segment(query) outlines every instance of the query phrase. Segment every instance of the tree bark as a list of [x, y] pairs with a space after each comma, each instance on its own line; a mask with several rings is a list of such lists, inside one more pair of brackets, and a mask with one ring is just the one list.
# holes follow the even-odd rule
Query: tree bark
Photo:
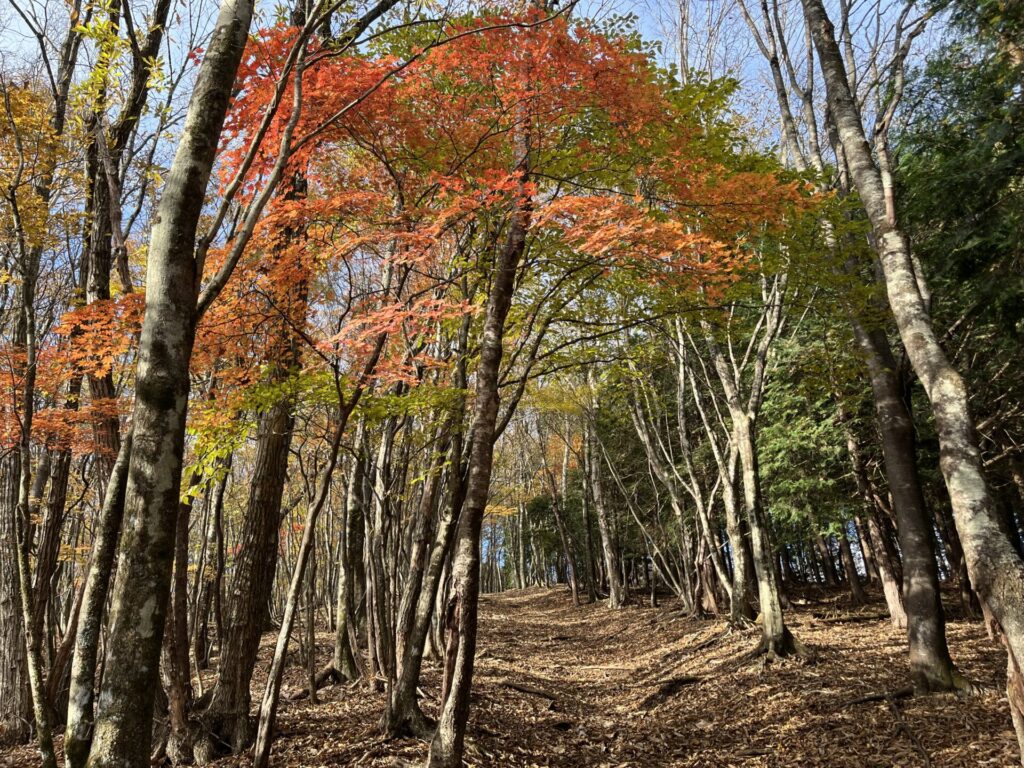
[[68, 768], [82, 768], [88, 756], [93, 727], [95, 691], [100, 638], [117, 543], [124, 511], [130, 459], [133, 439], [130, 433], [123, 442], [106, 488], [103, 504], [99, 512], [79, 616], [72, 660], [67, 718], [64, 743], [65, 760]]
[[944, 611], [942, 606], [932, 525], [917, 470], [914, 425], [909, 411], [904, 401], [897, 375], [897, 365], [887, 341], [880, 330], [867, 331], [854, 322], [854, 332], [867, 364], [893, 510], [896, 516], [903, 569], [903, 602], [907, 620], [911, 680], [917, 689], [940, 691], [952, 689], [956, 680], [955, 669], [946, 644]]
[[192, 761], [192, 737], [188, 720], [192, 705], [193, 695], [188, 647], [187, 607], [188, 535], [192, 506], [191, 501], [180, 505], [176, 533], [173, 584], [169, 619], [165, 627], [165, 679], [164, 684], [168, 699], [169, 732], [166, 751], [174, 765], [186, 764]]
[[[347, 413], [337, 415], [337, 424], [331, 446], [330, 455], [319, 484], [316, 496], [309, 510], [287, 596], [285, 610], [278, 635], [259, 714], [259, 723], [253, 760], [254, 768], [266, 768], [269, 760], [271, 742], [288, 646], [305, 574], [305, 569], [314, 548], [316, 523], [328, 497], [347, 418]], [[315, 696], [312, 687], [309, 695]]]
[[21, 458], [19, 450], [11, 450], [0, 461], [0, 616], [3, 620], [4, 629], [0, 634], [0, 745], [11, 745], [26, 742], [31, 734], [31, 700], [28, 686], [27, 661], [23, 620], [20, 603], [17, 541], [19, 484], [21, 473]]
[[921, 288], [925, 278], [915, 270], [905, 234], [899, 226], [879, 168], [866, 141], [861, 116], [850, 88], [841, 54], [835, 40], [834, 29], [820, 0], [801, 0], [823, 73], [828, 102], [853, 180], [871, 224], [882, 267], [890, 306], [909, 358], [931, 404], [940, 443], [940, 465], [947, 487], [971, 578], [977, 592], [1000, 625], [1008, 654], [1008, 697], [1019, 742], [1024, 746], [1024, 686], [1019, 665], [1024, 658], [1024, 563], [1003, 530], [986, 482], [964, 382], [950, 363], [937, 338]]
[[857, 571], [846, 529], [848, 524], [844, 523], [843, 530], [839, 535], [839, 539], [841, 559], [845, 573], [853, 605], [859, 606], [867, 603], [867, 598], [860, 581], [859, 575]]
[[528, 172], [529, 139], [525, 139], [521, 160], [521, 184], [511, 217], [506, 240], [496, 259], [484, 321], [480, 355], [477, 369], [466, 502], [459, 521], [452, 567], [452, 594], [445, 605], [444, 618], [446, 633], [444, 696], [437, 728], [431, 741], [428, 762], [429, 768], [457, 768], [461, 765], [476, 644], [480, 564], [480, 530], [489, 492], [493, 458], [493, 446], [499, 403], [498, 388], [505, 324], [515, 287], [515, 275], [526, 244], [526, 233], [530, 218], [530, 205], [525, 188]]
[[132, 448], [125, 499], [125, 526], [117, 578], [114, 585], [106, 666], [118, 672], [104, 677], [89, 758], [90, 768], [145, 764], [149, 756], [152, 727], [152, 711], [171, 576], [174, 539], [180, 492], [185, 420], [189, 388], [189, 363], [194, 339], [201, 266], [194, 257], [196, 231], [223, 122], [248, 33], [253, 8], [251, 0], [224, 0], [194, 86], [181, 138], [157, 208], [148, 251], [146, 303], [138, 355]]
[[626, 603], [625, 589], [621, 579], [620, 559], [613, 538], [612, 523], [606, 504], [601, 476], [601, 462], [595, 451], [594, 441], [588, 436], [584, 449], [587, 453], [587, 473], [593, 498], [608, 586], [609, 594], [609, 608], [622, 609]]
[[219, 675], [202, 719], [210, 732], [210, 747], [223, 743], [235, 754], [250, 745], [253, 734], [250, 721], [251, 694], [250, 687], [261, 635], [266, 627], [267, 602], [272, 589], [278, 556], [281, 503], [294, 424], [291, 400], [284, 398], [273, 404], [260, 417], [256, 436], [257, 447], [251, 491], [248, 498], [230, 590], [229, 612], [221, 645]]

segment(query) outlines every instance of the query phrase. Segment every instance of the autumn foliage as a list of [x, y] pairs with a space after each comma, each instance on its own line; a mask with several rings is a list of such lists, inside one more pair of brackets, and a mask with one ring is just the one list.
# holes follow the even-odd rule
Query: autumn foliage
[[[335, 365], [350, 387], [414, 385], [453, 362], [444, 341], [461, 318], [477, 314], [490, 256], [514, 207], [530, 209], [530, 241], [557, 254], [556, 264], [604, 273], [621, 269], [644, 282], [712, 296], [743, 270], [746, 243], [781, 225], [800, 202], [800, 190], [769, 172], [733, 170], [722, 125], [701, 125], [689, 111], [695, 101], [669, 80], [635, 44], [561, 17], [546, 20], [535, 11], [520, 15], [482, 14], [411, 38], [386, 50], [338, 50], [312, 39], [296, 67], [297, 29], [281, 25], [260, 30], [250, 41], [223, 136], [216, 184], [241, 183], [240, 204], [250, 204], [270, 173], [291, 114], [287, 104], [299, 69], [303, 95], [284, 178], [221, 298], [201, 320], [192, 366], [195, 381], [204, 383], [191, 415], [195, 431], [216, 431], [237, 423], [237, 417], [303, 387], [316, 388], [317, 376]], [[85, 402], [71, 410], [56, 395], [71, 376], [129, 373], [141, 316], [142, 294], [136, 293], [73, 309], [63, 317], [53, 341], [40, 351], [39, 391], [50, 398], [35, 422], [40, 441], [91, 450], [84, 426], [121, 408], [116, 402]], [[231, 236], [210, 250], [206, 274], [218, 270], [232, 243]], [[281, 372], [267, 377], [289, 345], [300, 350]], [[524, 183], [516, 146], [528, 142], [529, 169]], [[16, 352], [4, 351], [9, 381]], [[16, 430], [5, 408], [7, 441]]]

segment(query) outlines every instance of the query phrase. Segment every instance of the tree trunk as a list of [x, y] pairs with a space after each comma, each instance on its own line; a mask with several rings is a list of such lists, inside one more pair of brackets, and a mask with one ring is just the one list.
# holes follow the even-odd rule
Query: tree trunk
[[940, 467], [945, 479], [974, 588], [1000, 624], [1008, 652], [1008, 695], [1019, 742], [1024, 746], [1024, 683], [1018, 663], [1024, 658], [1024, 563], [1002, 529], [985, 479], [964, 383], [949, 361], [936, 336], [921, 288], [925, 276], [916, 273], [905, 234], [900, 228], [889, 202], [882, 176], [866, 140], [859, 110], [849, 87], [845, 67], [834, 36], [834, 30], [820, 0], [802, 0], [807, 21], [822, 68], [830, 110], [859, 196], [872, 226], [875, 243], [881, 261], [889, 302], [908, 356], [932, 406], [940, 447]]
[[881, 331], [866, 332], [855, 324], [854, 329], [867, 363], [893, 509], [896, 516], [903, 567], [903, 601], [907, 617], [911, 681], [920, 690], [949, 690], [954, 686], [955, 671], [945, 639], [945, 622], [937, 569], [934, 533], [917, 471], [914, 426], [897, 378], [897, 365], [887, 341]]
[[753, 425], [747, 414], [741, 411], [733, 411], [731, 415], [733, 420], [734, 440], [739, 451], [742, 473], [745, 507], [750, 528], [754, 567], [757, 576], [762, 632], [762, 650], [771, 657], [789, 655], [797, 649], [794, 639], [785, 624], [781, 599], [762, 506], [760, 482]]
[[28, 686], [27, 663], [23, 618], [21, 610], [18, 573], [17, 526], [19, 484], [21, 473], [20, 451], [11, 450], [0, 461], [0, 620], [4, 628], [0, 635], [0, 744], [5, 746], [26, 742], [31, 734], [31, 699]]
[[466, 501], [459, 521], [452, 567], [452, 594], [445, 607], [444, 620], [447, 636], [445, 659], [445, 683], [439, 722], [430, 744], [428, 763], [431, 768], [457, 768], [461, 765], [476, 644], [480, 561], [480, 529], [489, 493], [499, 400], [498, 389], [505, 323], [515, 288], [515, 275], [524, 250], [531, 206], [526, 196], [528, 145], [527, 139], [523, 144], [520, 190], [509, 223], [507, 238], [496, 259], [484, 322], [476, 380]]
[[415, 610], [412, 624], [405, 643], [398, 675], [389, 698], [382, 730], [390, 737], [397, 737], [409, 733], [422, 738], [429, 737], [432, 726], [420, 709], [416, 696], [425, 649], [435, 613], [435, 605], [442, 597], [440, 589], [456, 526], [463, 506], [465, 490], [462, 467], [463, 436], [457, 431], [453, 436], [450, 454], [452, 458], [449, 480], [450, 507], [438, 524]]
[[362, 481], [361, 472], [361, 462], [357, 457], [352, 463], [346, 487], [345, 509], [342, 522], [339, 547], [336, 604], [336, 617], [334, 647], [331, 664], [333, 674], [342, 680], [353, 680], [359, 678], [359, 672], [353, 652], [353, 647], [350, 639], [352, 622], [353, 582], [351, 575], [352, 561], [351, 557], [352, 551], [350, 536], [352, 522], [356, 515], [353, 505], [360, 504], [359, 487]]
[[180, 492], [185, 420], [189, 388], [189, 364], [194, 338], [201, 265], [194, 258], [196, 231], [218, 142], [248, 32], [253, 8], [250, 0], [224, 0], [198, 74], [178, 147], [157, 208], [148, 253], [146, 303], [138, 355], [131, 459], [125, 498], [126, 523], [117, 577], [113, 590], [107, 664], [118, 672], [104, 677], [89, 760], [91, 768], [146, 764], [149, 757], [154, 696], [173, 561], [173, 547]]
[[[34, 412], [36, 370], [35, 287], [39, 260], [36, 251], [26, 252], [22, 245], [22, 282], [19, 292], [21, 296], [21, 318], [18, 336], [22, 337], [26, 354], [22, 392], [20, 398], [20, 431], [18, 449], [20, 456], [20, 470], [15, 525], [17, 556], [17, 570], [23, 637], [27, 651], [27, 672], [39, 753], [43, 768], [57, 768], [48, 708], [45, 696], [42, 659], [42, 634], [36, 632], [33, 619], [31, 569], [30, 560], [30, 532], [32, 484], [32, 462], [31, 437]], [[16, 408], [19, 398], [15, 396]]]
[[625, 589], [621, 579], [620, 559], [613, 537], [612, 523], [606, 505], [601, 474], [601, 461], [597, 455], [593, 437], [589, 437], [586, 443], [588, 476], [590, 483], [601, 542], [602, 552], [607, 578], [609, 594], [609, 608], [622, 609], [626, 603]]
[[165, 630], [166, 661], [165, 666], [165, 687], [168, 698], [169, 732], [166, 750], [168, 756], [175, 765], [186, 764], [192, 761], [192, 737], [188, 720], [192, 705], [193, 693], [191, 681], [187, 619], [188, 597], [188, 534], [192, 505], [191, 501], [180, 505], [177, 525], [171, 611]]
[[847, 537], [847, 523], [844, 523], [843, 531], [839, 535], [839, 539], [841, 559], [849, 588], [853, 605], [858, 606], [865, 604], [867, 599], [861, 584], [854, 560], [850, 543]]
[[[329, 495], [331, 483], [336, 465], [347, 418], [347, 413], [337, 415], [338, 422], [332, 442], [330, 456], [320, 481], [316, 496], [309, 510], [287, 596], [285, 608], [260, 708], [259, 721], [253, 760], [254, 768], [266, 768], [269, 760], [270, 750], [286, 656], [307, 564], [314, 551], [316, 523]], [[311, 686], [310, 693], [311, 697], [315, 696], [315, 690]], [[313, 653], [312, 645], [308, 652]]]
[[83, 768], [88, 757], [94, 718], [94, 700], [96, 684], [99, 644], [110, 581], [124, 510], [133, 437], [130, 433], [123, 442], [109, 480], [97, 521], [75, 639], [71, 670], [67, 719], [64, 743], [65, 760], [68, 768]]
[[847, 447], [859, 493], [863, 501], [867, 519], [866, 531], [859, 529], [863, 538], [866, 532], [872, 555], [872, 561], [876, 568], [892, 623], [895, 628], [902, 630], [907, 629], [908, 622], [899, 578], [893, 566], [893, 556], [881, 530], [877, 524], [875, 495], [868, 477], [859, 445], [850, 425], [846, 423], [842, 413], [840, 417], [845, 427]]
[[253, 734], [249, 717], [251, 701], [250, 687], [261, 635], [265, 628], [267, 602], [271, 594], [278, 556], [281, 504], [294, 422], [291, 400], [281, 399], [260, 416], [256, 439], [257, 445], [252, 487], [247, 503], [228, 601], [230, 613], [221, 642], [219, 675], [203, 718], [210, 733], [210, 743], [204, 749], [221, 743], [237, 753], [250, 745]]
[[[42, 638], [47, 608], [50, 602], [52, 588], [51, 584], [57, 565], [63, 526], [72, 458], [71, 450], [64, 449], [53, 452], [50, 462], [50, 484], [45, 503], [44, 513], [37, 546], [36, 565], [33, 594], [33, 630]], [[65, 407], [68, 411], [76, 409], [81, 387], [81, 378], [77, 376], [70, 381]]]

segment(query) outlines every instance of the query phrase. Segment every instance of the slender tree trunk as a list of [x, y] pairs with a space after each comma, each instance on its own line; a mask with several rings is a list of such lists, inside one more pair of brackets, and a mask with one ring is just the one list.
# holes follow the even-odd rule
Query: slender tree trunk
[[108, 483], [97, 521], [75, 639], [71, 670], [67, 719], [64, 743], [65, 760], [68, 768], [83, 768], [88, 756], [94, 719], [94, 700], [96, 684], [99, 644], [110, 581], [121, 523], [123, 518], [133, 437], [130, 433], [123, 442]]
[[[305, 574], [305, 569], [314, 549], [316, 523], [329, 495], [334, 470], [336, 466], [348, 413], [339, 415], [328, 464], [323, 473], [316, 496], [309, 511], [287, 595], [285, 608], [261, 705], [253, 761], [254, 768], [266, 768], [269, 760], [270, 750], [286, 655]], [[310, 694], [315, 695], [312, 688]]]
[[191, 681], [187, 619], [188, 609], [188, 536], [192, 505], [191, 501], [180, 504], [175, 545], [175, 560], [171, 598], [171, 613], [165, 627], [165, 688], [168, 696], [169, 732], [166, 752], [174, 765], [185, 764], [192, 762], [192, 737], [188, 720], [192, 705], [193, 693]]
[[0, 461], [0, 616], [4, 629], [0, 633], [0, 745], [11, 745], [26, 742], [31, 734], [31, 697], [28, 684], [26, 645], [20, 599], [18, 567], [18, 501], [21, 472], [21, 456], [19, 451], [11, 450]]
[[601, 542], [602, 553], [606, 570], [609, 592], [609, 608], [620, 609], [626, 605], [626, 596], [620, 573], [621, 571], [618, 551], [614, 544], [611, 519], [606, 504], [601, 476], [601, 460], [596, 454], [594, 440], [591, 436], [586, 443], [585, 449], [588, 453], [587, 476], [590, 482]]
[[448, 562], [454, 533], [464, 503], [465, 487], [462, 477], [462, 435], [457, 431], [453, 438], [451, 451], [452, 469], [449, 475], [450, 495], [450, 506], [446, 515], [439, 521], [423, 579], [423, 584], [417, 600], [414, 618], [406, 641], [398, 676], [390, 695], [383, 731], [389, 736], [396, 737], [409, 733], [423, 738], [430, 737], [432, 725], [421, 711], [416, 696], [426, 644], [429, 637], [436, 603], [445, 604], [447, 600], [440, 587], [444, 579], [445, 566]]
[[839, 581], [833, 557], [824, 538], [820, 534], [814, 537], [813, 543], [821, 563], [826, 586], [831, 587], [837, 586]]
[[476, 388], [472, 422], [468, 485], [465, 505], [459, 520], [452, 569], [453, 583], [452, 594], [445, 606], [444, 619], [446, 634], [444, 692], [438, 726], [430, 745], [428, 763], [431, 768], [457, 768], [461, 765], [476, 644], [480, 564], [480, 529], [489, 493], [499, 400], [498, 388], [505, 324], [515, 287], [515, 275], [524, 250], [530, 217], [530, 202], [525, 198], [529, 144], [527, 138], [523, 143], [520, 191], [509, 222], [507, 238], [496, 259], [483, 327], [483, 334], [476, 376]]
[[866, 575], [865, 580], [869, 584], [879, 578], [878, 567], [875, 558], [873, 549], [865, 523], [862, 516], [857, 515], [854, 520], [857, 535], [857, 539], [865, 566]]
[[893, 557], [877, 522], [874, 493], [866, 470], [858, 441], [850, 426], [840, 414], [845, 426], [847, 447], [858, 489], [863, 501], [867, 516], [866, 531], [861, 531], [862, 541], [866, 532], [872, 555], [872, 560], [877, 570], [883, 593], [893, 626], [901, 630], [907, 629], [908, 620], [904, 605], [900, 579], [893, 566]]
[[444, 433], [448, 430], [443, 430], [433, 438], [436, 446], [429, 463], [418, 510], [412, 531], [413, 540], [409, 560], [409, 568], [399, 606], [395, 630], [396, 670], [402, 669], [424, 577], [428, 563], [433, 532], [432, 522], [436, 514], [437, 504], [442, 480], [441, 476], [448, 447]]
[[957, 676], [945, 640], [945, 620], [938, 575], [934, 536], [916, 465], [916, 447], [913, 421], [904, 401], [897, 375], [897, 364], [882, 331], [865, 331], [855, 324], [855, 333], [867, 363], [893, 510], [896, 516], [903, 568], [903, 603], [907, 618], [911, 680], [918, 689], [941, 691], [953, 688]]
[[560, 498], [552, 496], [552, 508], [566, 565], [566, 577], [569, 584], [574, 605], [579, 606], [580, 602], [575, 553], [571, 538], [562, 513]]
[[265, 628], [268, 599], [271, 594], [278, 556], [281, 505], [294, 422], [291, 401], [283, 399], [273, 405], [260, 417], [256, 440], [257, 446], [252, 485], [239, 538], [239, 547], [229, 594], [229, 614], [221, 644], [219, 675], [203, 718], [210, 733], [209, 743], [202, 748], [216, 753], [219, 744], [226, 745], [235, 753], [249, 746], [253, 735], [250, 722], [250, 687], [261, 635]]
[[762, 650], [770, 656], [784, 656], [793, 653], [798, 647], [785, 624], [780, 594], [762, 505], [759, 474], [753, 426], [745, 412], [733, 410], [732, 415], [735, 442], [739, 451], [742, 473], [745, 507], [750, 528], [754, 566], [757, 577], [762, 631]]
[[353, 589], [351, 550], [350, 541], [352, 520], [356, 517], [357, 511], [352, 508], [360, 503], [359, 490], [362, 481], [361, 474], [361, 462], [357, 457], [352, 463], [346, 485], [345, 508], [342, 521], [337, 568], [336, 613], [334, 648], [329, 673], [341, 680], [353, 680], [358, 678], [359, 672], [353, 652], [351, 640]]
[[39, 260], [37, 251], [27, 252], [22, 242], [22, 282], [19, 292], [21, 296], [21, 321], [18, 335], [22, 337], [26, 355], [20, 406], [20, 433], [18, 449], [20, 456], [20, 470], [15, 525], [17, 556], [17, 570], [23, 637], [26, 649], [28, 679], [39, 752], [42, 768], [56, 768], [56, 762], [48, 706], [45, 696], [42, 659], [42, 634], [36, 632], [33, 617], [30, 555], [30, 534], [32, 475], [31, 437], [34, 409], [36, 369], [35, 288]]
[[[50, 485], [46, 498], [36, 553], [36, 565], [33, 594], [33, 630], [42, 638], [47, 608], [50, 603], [52, 588], [51, 582], [56, 571], [63, 527], [72, 458], [71, 450], [63, 449], [54, 451], [50, 461]], [[66, 410], [76, 410], [81, 386], [81, 378], [77, 376], [69, 382], [68, 395], [65, 406]]]
[[844, 523], [844, 530], [839, 534], [840, 553], [853, 605], [859, 606], [867, 603], [867, 598], [860, 581], [853, 556], [851, 546], [847, 536], [846, 523]]

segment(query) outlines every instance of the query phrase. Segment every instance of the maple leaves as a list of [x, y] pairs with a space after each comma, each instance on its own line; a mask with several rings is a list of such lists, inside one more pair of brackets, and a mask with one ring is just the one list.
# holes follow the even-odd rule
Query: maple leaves
[[[475, 318], [494, 252], [513, 210], [532, 209], [528, 235], [535, 247], [571, 252], [600, 271], [619, 270], [646, 281], [711, 295], [734, 280], [744, 261], [744, 238], [784, 225], [801, 192], [764, 171], [729, 169], [720, 145], [710, 152], [709, 129], [695, 124], [690, 110], [646, 54], [628, 42], [564, 18], [547, 19], [535, 10], [519, 15], [485, 14], [413, 32], [399, 44], [366, 50], [337, 49], [308, 38], [303, 56], [294, 55], [301, 31], [281, 25], [253, 35], [238, 75], [236, 95], [222, 134], [219, 177], [222, 192], [240, 178], [239, 205], [252, 203], [277, 161], [281, 138], [293, 116], [277, 108], [301, 76], [303, 98], [283, 178], [290, 180], [267, 206], [224, 292], [199, 323], [192, 372], [217, 392], [193, 407], [193, 431], [213, 435], [237, 432], [237, 414], [285, 392], [268, 388], [266, 365], [281, 357], [283, 338], [302, 348], [299, 365], [287, 376], [312, 381], [333, 366], [351, 386], [417, 385], [452, 364], [452, 339], [463, 318]], [[102, 375], [131, 361], [141, 316], [142, 295], [138, 293], [76, 309], [61, 320], [56, 343], [40, 351], [40, 390], [55, 395], [70, 375]], [[76, 426], [117, 405], [91, 402], [75, 416], [42, 410], [38, 426], [41, 440], [73, 442]], [[231, 239], [210, 249], [203, 269], [213, 275], [230, 255]], [[520, 148], [525, 140], [530, 157], [524, 178]]]
[[[309, 346], [302, 365], [312, 371], [330, 362], [365, 384], [415, 383], [446, 360], [446, 327], [479, 309], [473, 286], [483, 277], [512, 210], [533, 208], [530, 237], [590, 258], [598, 269], [631, 271], [643, 279], [710, 296], [733, 280], [744, 261], [744, 239], [784, 223], [800, 192], [766, 172], [733, 170], [723, 164], [729, 139], [720, 137], [710, 154], [710, 128], [696, 125], [684, 102], [646, 54], [629, 43], [564, 18], [546, 19], [536, 9], [519, 16], [485, 14], [421, 33], [396, 47], [405, 52], [334, 50], [311, 39], [299, 65], [294, 49], [300, 31], [284, 26], [261, 30], [251, 43], [238, 77], [238, 92], [223, 135], [222, 185], [244, 173], [244, 202], [279, 159], [272, 153], [292, 117], [273, 110], [296, 77], [302, 77], [305, 97], [296, 121], [286, 175], [302, 179], [302, 195], [281, 194], [271, 202], [228, 289], [231, 298], [211, 312], [200, 329], [197, 359], [217, 366], [221, 380], [244, 388], [258, 380], [260, 330], [274, 313], [283, 315]], [[246, 166], [246, 149], [275, 112], [252, 166]], [[301, 283], [306, 300], [289, 305], [288, 290]], [[529, 169], [524, 179], [518, 143], [528, 145]], [[224, 252], [213, 251], [206, 268], [215, 271]], [[234, 361], [235, 373], [225, 372], [225, 361]]]

